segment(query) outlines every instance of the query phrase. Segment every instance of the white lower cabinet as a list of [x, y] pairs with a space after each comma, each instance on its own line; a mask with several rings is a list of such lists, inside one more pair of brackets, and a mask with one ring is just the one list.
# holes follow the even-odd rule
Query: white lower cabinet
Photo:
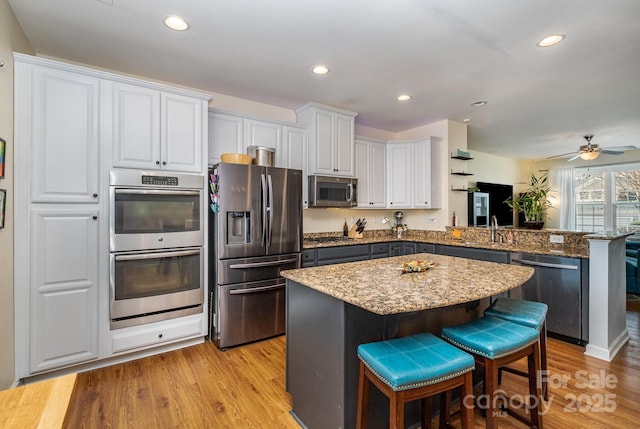
[[35, 373], [54, 368], [58, 368], [98, 358], [98, 257], [99, 242], [98, 237], [99, 225], [97, 206], [92, 208], [46, 207], [33, 210], [31, 215], [32, 233], [30, 266], [31, 278], [30, 290], [31, 310], [29, 327], [30, 372]]
[[203, 330], [202, 315], [195, 315], [146, 325], [120, 329], [112, 331], [112, 349], [113, 353], [118, 353], [172, 342], [187, 339], [190, 337], [201, 337], [207, 333]]

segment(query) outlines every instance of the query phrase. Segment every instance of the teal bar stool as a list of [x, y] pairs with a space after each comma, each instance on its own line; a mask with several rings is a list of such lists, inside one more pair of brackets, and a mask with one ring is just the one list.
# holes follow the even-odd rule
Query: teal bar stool
[[531, 416], [530, 421], [511, 410], [507, 410], [508, 414], [528, 424], [530, 428], [542, 429], [541, 402], [541, 394], [537, 384], [537, 374], [540, 368], [539, 334], [538, 330], [491, 316], [484, 317], [461, 325], [443, 327], [441, 336], [448, 341], [473, 355], [476, 363], [484, 368], [484, 390], [486, 397], [486, 403], [483, 407], [486, 412], [486, 429], [493, 429], [497, 427], [497, 416], [504, 408], [499, 406], [509, 402], [507, 398], [497, 396], [499, 387], [497, 381], [499, 368], [526, 357], [528, 362], [529, 400], [528, 408]]
[[[475, 366], [474, 357], [429, 333], [422, 333], [413, 336], [359, 345], [357, 351], [360, 363], [356, 429], [363, 429], [367, 427], [369, 386], [369, 382], [373, 384], [389, 399], [390, 405], [389, 428], [394, 429], [404, 429], [404, 402], [422, 399], [422, 429], [431, 428], [431, 396], [447, 392], [461, 386], [461, 404], [462, 428], [473, 428], [473, 401], [462, 401], [466, 397], [473, 394], [472, 372]], [[449, 420], [449, 410], [442, 409], [440, 417], [440, 426], [444, 427], [444, 419]]]
[[[500, 297], [496, 299], [490, 307], [484, 312], [485, 316], [493, 316], [535, 329], [539, 332], [541, 369], [544, 375], [539, 381], [545, 401], [548, 400], [548, 387], [546, 379], [547, 365], [547, 355], [546, 344], [547, 340], [546, 327], [546, 317], [548, 310], [547, 304], [537, 302]], [[498, 380], [499, 385], [501, 381], [501, 371], [505, 371], [526, 377], [528, 374], [516, 369], [508, 367], [499, 369]]]

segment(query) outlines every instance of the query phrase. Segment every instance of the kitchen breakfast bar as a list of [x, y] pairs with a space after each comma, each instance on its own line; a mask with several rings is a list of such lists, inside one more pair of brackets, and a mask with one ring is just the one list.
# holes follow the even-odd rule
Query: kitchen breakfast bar
[[[466, 322], [481, 317], [492, 296], [499, 295], [522, 284], [532, 276], [534, 269], [527, 267], [430, 254], [412, 255], [284, 271], [280, 274], [287, 279], [286, 324], [287, 343], [286, 368], [286, 385], [292, 399], [292, 414], [303, 427], [311, 429], [355, 428], [357, 399], [358, 365], [357, 348], [359, 344], [428, 332], [439, 335], [442, 327]], [[369, 427], [386, 427], [388, 420], [388, 402], [375, 388], [370, 392]], [[402, 263], [415, 260], [430, 260], [436, 265], [425, 272], [401, 273]], [[408, 426], [418, 421], [417, 407], [408, 404], [406, 414]]]

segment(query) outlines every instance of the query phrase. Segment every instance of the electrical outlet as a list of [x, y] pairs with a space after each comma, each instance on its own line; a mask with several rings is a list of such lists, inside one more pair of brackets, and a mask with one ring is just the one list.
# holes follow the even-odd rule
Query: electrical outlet
[[562, 235], [550, 234], [549, 238], [551, 243], [563, 244], [564, 242], [564, 236]]
[[427, 218], [427, 222], [434, 223], [436, 222], [437, 218], [432, 216], [428, 217]]

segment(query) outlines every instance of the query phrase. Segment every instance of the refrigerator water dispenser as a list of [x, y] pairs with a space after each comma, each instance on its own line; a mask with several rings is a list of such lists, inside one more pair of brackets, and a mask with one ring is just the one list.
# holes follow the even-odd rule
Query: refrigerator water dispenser
[[227, 244], [245, 244], [251, 242], [250, 215], [250, 211], [232, 211], [227, 213]]

